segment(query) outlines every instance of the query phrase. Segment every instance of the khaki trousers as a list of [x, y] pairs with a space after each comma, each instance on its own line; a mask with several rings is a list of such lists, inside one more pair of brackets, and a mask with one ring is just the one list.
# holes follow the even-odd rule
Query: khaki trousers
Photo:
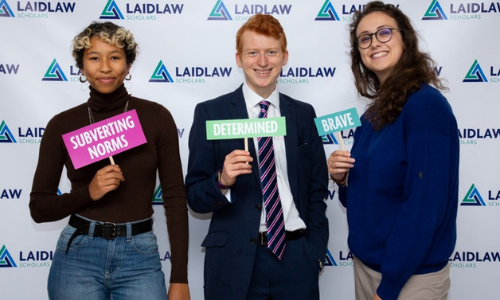
[[[449, 275], [450, 269], [449, 264], [441, 270], [437, 272], [419, 275], [415, 275], [411, 276], [399, 294], [398, 300], [444, 300], [448, 299], [448, 293], [450, 286], [450, 280]], [[381, 281], [382, 275], [378, 272], [371, 269], [365, 265], [358, 259], [354, 256], [355, 295], [357, 300], [372, 300]]]

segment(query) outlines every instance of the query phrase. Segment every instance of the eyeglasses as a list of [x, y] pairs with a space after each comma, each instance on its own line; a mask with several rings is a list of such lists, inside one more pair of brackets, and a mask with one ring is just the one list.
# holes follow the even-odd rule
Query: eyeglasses
[[375, 36], [378, 41], [382, 43], [386, 43], [390, 41], [392, 37], [392, 32], [393, 30], [397, 30], [401, 31], [401, 29], [395, 28], [382, 28], [373, 33], [360, 35], [357, 39], [357, 43], [358, 47], [362, 49], [366, 49], [370, 47], [372, 43], [372, 36]]

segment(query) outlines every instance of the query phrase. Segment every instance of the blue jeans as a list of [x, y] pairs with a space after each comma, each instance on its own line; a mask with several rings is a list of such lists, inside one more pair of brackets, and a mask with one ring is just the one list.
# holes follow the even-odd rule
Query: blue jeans
[[131, 223], [127, 223], [129, 237], [118, 237], [113, 240], [108, 240], [98, 237], [93, 237], [95, 222], [91, 222], [88, 235], [79, 235], [72, 242], [69, 252], [65, 254], [68, 240], [75, 231], [74, 227], [68, 225], [63, 230], [58, 241], [50, 270], [48, 282], [48, 289], [49, 299], [54, 300], [167, 300], [165, 278], [161, 266], [156, 236], [152, 231], [134, 236], [130, 236]]

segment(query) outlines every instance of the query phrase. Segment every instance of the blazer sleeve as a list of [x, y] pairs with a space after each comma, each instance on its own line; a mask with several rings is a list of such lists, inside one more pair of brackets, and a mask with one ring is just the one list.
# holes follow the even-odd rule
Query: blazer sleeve
[[313, 120], [316, 116], [313, 108], [310, 120], [310, 140], [311, 162], [308, 188], [308, 239], [312, 246], [314, 251], [318, 255], [317, 259], [323, 261], [326, 255], [329, 236], [329, 224], [326, 215], [327, 204], [325, 203], [328, 193], [328, 173], [324, 148]]
[[[216, 153], [217, 143], [206, 138], [206, 121], [208, 120], [207, 103], [200, 103], [196, 106], [193, 120], [193, 124], [190, 132], [188, 145], [189, 149], [188, 170], [185, 182], [187, 195], [188, 204], [193, 211], [199, 213], [208, 213], [225, 207], [231, 204], [215, 184], [218, 168], [222, 168], [223, 160], [219, 162], [219, 155]], [[225, 154], [221, 157], [225, 158]]]

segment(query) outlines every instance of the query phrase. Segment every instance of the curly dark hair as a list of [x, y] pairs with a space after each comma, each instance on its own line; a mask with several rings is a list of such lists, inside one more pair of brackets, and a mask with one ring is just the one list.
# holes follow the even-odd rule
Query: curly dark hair
[[[353, 19], [350, 25], [351, 65], [356, 87], [360, 95], [373, 100], [366, 110], [365, 116], [375, 130], [380, 130], [386, 125], [393, 123], [401, 112], [407, 100], [408, 94], [418, 90], [422, 83], [431, 84], [440, 90], [446, 90], [434, 69], [436, 65], [429, 55], [420, 51], [418, 43], [418, 35], [412, 26], [408, 17], [398, 8], [391, 4], [385, 4], [379, 0], [368, 3], [363, 10], [356, 11], [353, 15]], [[381, 83], [375, 73], [369, 69], [363, 64], [357, 42], [356, 32], [359, 24], [363, 18], [374, 12], [381, 12], [394, 19], [402, 35], [405, 49], [392, 74]]]
[[76, 66], [81, 69], [83, 68], [83, 57], [85, 49], [91, 48], [90, 39], [93, 37], [98, 37], [108, 43], [124, 49], [126, 56], [127, 65], [131, 65], [134, 62], [138, 52], [138, 45], [135, 41], [134, 36], [131, 32], [122, 27], [110, 22], [93, 22], [81, 32], [73, 38], [72, 54], [76, 62]]

